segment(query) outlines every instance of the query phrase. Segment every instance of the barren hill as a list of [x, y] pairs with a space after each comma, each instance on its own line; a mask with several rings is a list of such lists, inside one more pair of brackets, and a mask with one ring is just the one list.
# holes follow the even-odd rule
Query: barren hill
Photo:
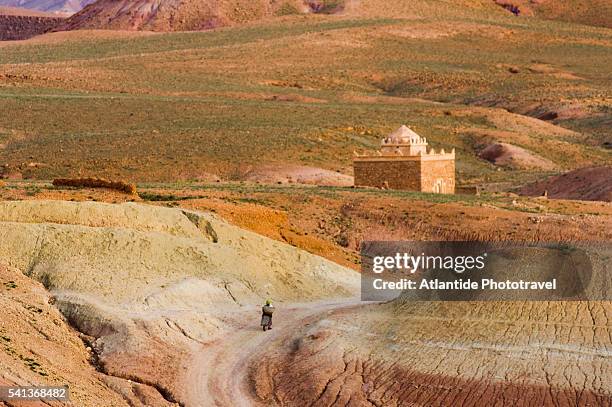
[[[0, 386], [11, 385], [40, 385], [41, 381], [50, 385], [60, 386], [69, 385], [72, 401], [78, 405], [97, 407], [110, 405], [121, 407], [130, 405], [121, 396], [112, 390], [110, 381], [103, 375], [98, 373], [89, 362], [91, 355], [76, 332], [70, 327], [57, 309], [51, 305], [51, 296], [40, 283], [29, 279], [19, 270], [0, 265], [0, 306], [2, 310], [0, 321]], [[1, 406], [7, 405], [0, 401]], [[43, 405], [30, 403], [30, 405]]]
[[[355, 16], [370, 17], [378, 17], [382, 16], [410, 18], [438, 13], [445, 6], [439, 2], [431, 2], [419, 0], [406, 3], [383, 0], [254, 0], [208, 0], [204, 1], [154, 0], [10, 0], [0, 0], [0, 5], [55, 12], [78, 13], [61, 28], [67, 30], [89, 28], [132, 30], [171, 31], [202, 30], [270, 17], [306, 13], [344, 13]], [[498, 5], [507, 8], [517, 6], [522, 15], [611, 27], [612, 8], [606, 0], [584, 0], [570, 3], [557, 0], [540, 0], [536, 1], [516, 0], [461, 0], [453, 2], [454, 10], [462, 10], [466, 13], [478, 9], [486, 9], [493, 13], [500, 12]]]
[[315, 4], [325, 2], [310, 2], [299, 0], [285, 0], [280, 2], [271, 0], [208, 0], [204, 1], [190, 0], [186, 1], [174, 0], [100, 0], [88, 6], [68, 20], [64, 28], [69, 29], [96, 28], [132, 30], [171, 31], [200, 30], [260, 19], [274, 15], [293, 14], [319, 10], [324, 11], [324, 7], [318, 8]]
[[[444, 4], [422, 0], [407, 3], [384, 0], [212, 0], [201, 1], [191, 0], [186, 1], [172, 0], [98, 0], [75, 15], [65, 25], [64, 29], [102, 28], [107, 29], [167, 31], [201, 30], [264, 19], [270, 17], [313, 13], [318, 14], [342, 14], [369, 18], [376, 17], [409, 18], [434, 14], [444, 11]], [[487, 9], [494, 13], [500, 13], [500, 9], [488, 0], [461, 0], [453, 2], [455, 10], [462, 10], [466, 13], [478, 9]]]
[[583, 168], [572, 171], [525, 186], [519, 192], [524, 195], [537, 196], [547, 193], [548, 197], [560, 199], [574, 199], [612, 202], [612, 167], [608, 166]]

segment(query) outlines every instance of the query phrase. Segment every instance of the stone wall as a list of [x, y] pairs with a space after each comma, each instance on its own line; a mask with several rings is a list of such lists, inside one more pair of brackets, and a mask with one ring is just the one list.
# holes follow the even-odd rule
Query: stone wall
[[421, 163], [421, 192], [427, 192], [453, 194], [455, 193], [455, 164], [454, 159], [429, 159], [425, 158]]
[[371, 158], [371, 159], [354, 160], [354, 177], [356, 186], [387, 187], [393, 189], [420, 191], [421, 187], [420, 161], [413, 159], [385, 159]]

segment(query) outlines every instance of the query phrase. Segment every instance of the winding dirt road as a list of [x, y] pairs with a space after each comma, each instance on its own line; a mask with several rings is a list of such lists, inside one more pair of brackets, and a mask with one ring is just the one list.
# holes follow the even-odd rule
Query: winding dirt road
[[273, 329], [264, 333], [259, 325], [260, 307], [252, 307], [244, 314], [249, 320], [243, 328], [232, 330], [225, 334], [224, 338], [202, 347], [188, 369], [186, 382], [187, 388], [186, 407], [222, 406], [242, 407], [263, 405], [253, 393], [248, 381], [249, 367], [268, 352], [275, 352], [269, 347], [291, 337], [296, 330], [323, 318], [335, 311], [364, 304], [358, 299], [338, 299], [330, 301], [279, 306], [275, 314]]

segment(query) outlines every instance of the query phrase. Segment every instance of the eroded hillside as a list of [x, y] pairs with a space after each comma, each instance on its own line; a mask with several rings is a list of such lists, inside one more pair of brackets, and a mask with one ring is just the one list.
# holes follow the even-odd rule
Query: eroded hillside
[[[138, 388], [112, 378], [129, 379], [142, 385], [156, 406], [183, 401], [187, 390], [183, 376], [195, 352], [201, 352], [200, 347], [221, 338], [229, 329], [244, 324], [242, 315], [252, 313], [265, 298], [272, 297], [277, 303], [294, 302], [353, 295], [359, 289], [357, 273], [292, 247], [235, 227], [210, 214], [136, 204], [119, 205], [52, 201], [4, 202], [0, 205], [0, 258], [5, 263], [44, 285], [52, 293], [54, 304], [90, 344], [95, 361], [101, 372], [111, 377], [110, 386], [120, 393], [136, 392]], [[24, 338], [15, 337], [14, 342], [24, 344]], [[257, 324], [256, 311], [252, 322]], [[20, 284], [28, 278], [20, 277]]]

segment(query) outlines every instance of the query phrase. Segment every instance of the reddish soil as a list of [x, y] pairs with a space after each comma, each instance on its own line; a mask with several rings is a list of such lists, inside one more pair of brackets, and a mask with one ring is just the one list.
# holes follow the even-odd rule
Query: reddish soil
[[538, 182], [523, 187], [520, 191], [521, 195], [536, 196], [540, 196], [546, 193], [549, 198], [564, 199], [569, 199], [612, 202], [612, 167], [606, 166], [601, 167], [585, 168], [576, 170]]
[[[179, 349], [155, 340], [160, 331], [187, 338], [184, 332], [170, 327], [161, 331], [144, 319], [135, 325], [138, 329], [123, 330], [122, 323], [103, 325], [116, 339], [97, 339], [98, 346], [91, 346], [98, 356], [105, 383], [120, 394], [132, 405], [167, 406], [170, 400], [182, 400], [186, 406], [301, 405], [395, 406], [400, 405], [559, 405], [607, 405], [610, 401], [610, 379], [606, 364], [609, 353], [610, 303], [534, 303], [508, 304], [488, 302], [455, 304], [429, 302], [374, 306], [349, 299], [300, 304], [280, 300], [273, 331], [264, 333], [258, 325], [259, 309], [252, 301], [240, 301], [245, 305], [221, 318], [225, 334], [193, 342], [193, 357], [188, 357]], [[363, 238], [403, 238], [468, 237], [471, 232], [491, 236], [491, 221], [496, 219], [495, 236], [501, 239], [516, 231], [524, 238], [544, 236], [609, 239], [610, 203], [551, 201], [537, 199], [490, 197], [478, 205], [459, 202], [430, 202], [368, 190], [315, 188], [296, 185], [217, 184], [219, 189], [154, 190], [143, 188], [143, 198], [166, 198], [169, 206], [179, 203], [186, 208], [210, 209], [245, 227], [332, 258], [354, 253]], [[14, 197], [25, 187], [23, 198], [130, 200], [139, 198], [113, 191], [87, 189], [79, 190], [46, 187], [43, 183], [8, 182], [0, 194]], [[74, 326], [85, 333], [90, 320], [67, 310], [65, 301], [58, 297], [57, 303]], [[47, 221], [62, 223], [53, 211]], [[128, 350], [113, 347], [127, 340]], [[163, 297], [152, 296], [148, 304], [154, 304]], [[532, 212], [536, 205], [542, 205], [539, 215]], [[131, 378], [139, 389], [120, 377]], [[178, 291], [175, 298], [190, 298]], [[181, 326], [197, 326], [186, 320]]]
[[[186, 371], [185, 380], [187, 384], [186, 405], [191, 406], [211, 405], [236, 407], [282, 405], [275, 403], [262, 403], [248, 383], [250, 367], [259, 366], [263, 368], [268, 365], [260, 362], [266, 359], [274, 352], [273, 343], [285, 341], [294, 332], [309, 324], [319, 320], [321, 316], [335, 311], [359, 306], [359, 299], [348, 300], [332, 300], [312, 303], [283, 305], [275, 320], [273, 330], [264, 333], [258, 325], [259, 307], [251, 307], [240, 315], [238, 324], [222, 339], [205, 345], [199, 350]], [[260, 377], [263, 381], [271, 379], [267, 373]]]
[[[388, 192], [366, 189], [353, 189], [330, 191], [322, 188], [301, 186], [297, 184], [270, 185], [246, 183], [223, 183], [203, 184], [206, 188], [186, 188], [180, 186], [139, 188], [140, 197], [103, 189], [71, 189], [51, 188], [48, 183], [26, 183], [22, 181], [5, 181], [9, 188], [0, 189], [0, 200], [18, 200], [31, 199], [118, 202], [152, 200], [161, 205], [215, 212], [233, 224], [279, 241], [285, 242], [348, 267], [358, 268], [359, 245], [362, 240], [462, 240], [466, 239], [523, 240], [580, 240], [591, 239], [608, 240], [612, 238], [611, 225], [612, 205], [603, 202], [575, 201], [520, 197], [514, 194], [497, 194], [480, 197], [458, 196], [448, 202], [428, 202], [426, 197], [407, 197]], [[496, 227], [490, 228], [494, 220]]]

